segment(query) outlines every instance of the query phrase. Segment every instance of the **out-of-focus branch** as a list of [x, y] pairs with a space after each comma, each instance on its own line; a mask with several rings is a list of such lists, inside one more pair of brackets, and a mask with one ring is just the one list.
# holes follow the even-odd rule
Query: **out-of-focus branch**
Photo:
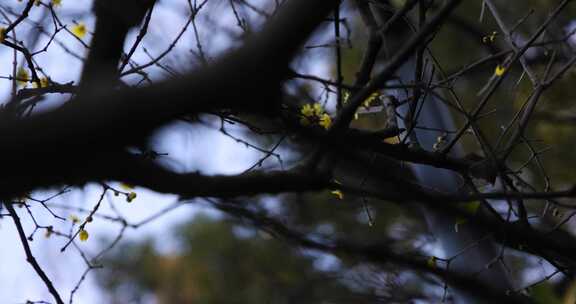
[[205, 197], [229, 197], [255, 195], [267, 193], [300, 192], [323, 189], [327, 188], [331, 185], [330, 176], [320, 175], [302, 168], [297, 168], [286, 171], [270, 171], [264, 172], [254, 171], [238, 175], [218, 175], [208, 176], [197, 173], [178, 174], [163, 168], [148, 160], [125, 155], [121, 160], [119, 169], [107, 168], [107, 172], [114, 172], [110, 178], [122, 180], [135, 185], [140, 185], [159, 192], [179, 194], [182, 198]]
[[335, 122], [332, 128], [335, 132], [345, 129], [353, 118], [357, 110], [364, 101], [375, 91], [393, 77], [394, 74], [401, 65], [413, 55], [421, 44], [428, 39], [429, 35], [435, 31], [446, 19], [449, 14], [457, 7], [461, 0], [451, 0], [443, 7], [439, 11], [430, 21], [397, 52], [395, 56], [391, 58], [389, 62], [380, 74], [367, 84], [366, 87], [359, 91], [351, 99], [342, 110]]
[[475, 295], [476, 297], [494, 302], [519, 303], [525, 303], [525, 300], [518, 296], [514, 295], [507, 295], [495, 290], [478, 280], [455, 272], [437, 267], [432, 267], [423, 259], [417, 259], [417, 254], [400, 254], [395, 252], [388, 244], [383, 242], [379, 244], [367, 245], [361, 245], [345, 240], [331, 240], [323, 242], [309, 237], [295, 230], [290, 228], [273, 218], [257, 214], [236, 204], [230, 203], [222, 203], [211, 201], [212, 205], [222, 211], [232, 215], [248, 219], [258, 228], [268, 232], [277, 237], [298, 246], [321, 251], [339, 256], [344, 256], [359, 259], [378, 264], [386, 264], [390, 263], [426, 273], [433, 274]]
[[125, 0], [120, 2], [111, 0], [98, 0], [94, 2], [93, 10], [97, 18], [94, 36], [92, 40], [89, 54], [84, 66], [80, 82], [84, 89], [91, 87], [95, 90], [108, 90], [117, 82], [119, 74], [118, 69], [119, 60], [123, 51], [124, 41], [129, 30], [140, 23], [144, 17], [145, 13], [154, 5], [155, 0]]

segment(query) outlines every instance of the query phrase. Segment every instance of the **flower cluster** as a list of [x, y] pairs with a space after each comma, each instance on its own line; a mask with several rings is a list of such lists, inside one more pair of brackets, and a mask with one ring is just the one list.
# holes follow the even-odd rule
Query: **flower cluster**
[[318, 125], [322, 127], [327, 130], [331, 127], [332, 123], [332, 119], [325, 111], [325, 110], [320, 103], [316, 103], [312, 105], [310, 104], [306, 104], [301, 107], [300, 113], [301, 117], [300, 119], [300, 123], [305, 126]]

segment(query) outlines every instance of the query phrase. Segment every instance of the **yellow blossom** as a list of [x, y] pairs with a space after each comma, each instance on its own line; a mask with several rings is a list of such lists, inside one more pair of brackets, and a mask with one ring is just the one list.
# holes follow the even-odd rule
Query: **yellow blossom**
[[27, 70], [21, 67], [18, 70], [16, 77], [16, 82], [17, 80], [18, 85], [22, 86], [26, 86], [29, 79], [29, 76]]
[[313, 105], [307, 104], [303, 105], [300, 110], [301, 115], [300, 120], [300, 124], [306, 126], [316, 124], [321, 126], [325, 128], [325, 129], [329, 129], [332, 123], [331, 117], [325, 113], [323, 106], [319, 103], [314, 103]]
[[0, 27], [0, 42], [1, 44], [4, 40], [6, 35], [6, 29], [4, 27]]
[[[39, 81], [40, 83], [40, 88], [48, 87], [49, 83], [49, 82], [48, 78], [44, 77], [42, 79], [41, 77]], [[33, 86], [34, 88], [38, 88], [38, 84], [35, 82], [34, 81]]]
[[138, 195], [134, 192], [130, 192], [127, 196], [126, 199], [128, 203], [131, 203], [137, 196]]
[[320, 117], [319, 121], [319, 125], [323, 127], [327, 130], [331, 127], [332, 123], [332, 119], [331, 118], [328, 114], [325, 113]]
[[128, 191], [134, 189], [134, 186], [130, 184], [126, 183], [120, 183], [120, 187], [123, 188], [123, 189]]
[[72, 27], [71, 32], [77, 37], [81, 39], [84, 38], [87, 32], [87, 29], [84, 23], [83, 22], [79, 22], [81, 23], [76, 24]]
[[53, 7], [57, 7], [61, 6], [61, 0], [51, 0], [51, 3]]
[[331, 194], [335, 195], [338, 199], [342, 200], [343, 198], [343, 194], [341, 190], [334, 190], [330, 192], [332, 193]]
[[494, 74], [499, 77], [503, 75], [506, 70], [506, 68], [505, 67], [501, 65], [497, 65], [495, 69], [495, 70]]
[[369, 108], [374, 101], [379, 97], [380, 93], [378, 92], [374, 92], [363, 102], [362, 106], [366, 108]]
[[325, 111], [324, 110], [321, 104], [319, 103], [315, 103], [313, 106], [314, 115], [318, 116], [323, 115], [321, 114]]
[[350, 97], [350, 92], [348, 90], [344, 90], [342, 93], [342, 101], [343, 103], [347, 103]]
[[310, 117], [314, 115], [314, 111], [311, 105], [310, 104], [306, 104], [302, 106], [300, 112], [304, 117]]
[[75, 224], [81, 221], [80, 220], [76, 215], [75, 215], [73, 214], [69, 216], [69, 218], [73, 223], [74, 224]]
[[86, 241], [89, 237], [89, 235], [87, 231], [83, 229], [79, 231], [79, 237], [80, 241]]
[[483, 43], [493, 43], [495, 41], [496, 35], [499, 33], [495, 31], [492, 32], [492, 33], [483, 37], [482, 40]]

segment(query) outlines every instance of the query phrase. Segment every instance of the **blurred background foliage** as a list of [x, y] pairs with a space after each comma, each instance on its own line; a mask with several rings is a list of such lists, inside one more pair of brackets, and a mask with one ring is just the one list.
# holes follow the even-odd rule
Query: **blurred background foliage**
[[106, 266], [99, 274], [100, 283], [110, 294], [110, 303], [146, 303], [152, 294], [157, 303], [352, 303], [375, 303], [401, 297], [401, 293], [393, 295], [390, 288], [400, 280], [394, 276], [382, 277], [375, 269], [354, 263], [342, 264], [332, 259], [299, 249], [274, 239], [269, 235], [244, 224], [234, 218], [217, 218], [199, 213], [188, 223], [177, 228], [172, 232], [177, 235], [179, 248], [177, 252], [166, 254], [158, 253], [153, 240], [136, 243], [125, 243], [117, 247], [116, 253], [104, 261]]

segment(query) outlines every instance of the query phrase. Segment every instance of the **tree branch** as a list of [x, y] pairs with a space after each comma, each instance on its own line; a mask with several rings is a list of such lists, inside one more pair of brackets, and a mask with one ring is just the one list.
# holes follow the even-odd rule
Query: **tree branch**
[[26, 255], [26, 259], [31, 265], [35, 271], [44, 283], [53, 297], [56, 303], [60, 304], [64, 303], [58, 292], [55, 288], [52, 282], [40, 266], [33, 255], [28, 243], [26, 236], [19, 218], [13, 207], [12, 203], [3, 203], [12, 218], [17, 229], [18, 234]]

